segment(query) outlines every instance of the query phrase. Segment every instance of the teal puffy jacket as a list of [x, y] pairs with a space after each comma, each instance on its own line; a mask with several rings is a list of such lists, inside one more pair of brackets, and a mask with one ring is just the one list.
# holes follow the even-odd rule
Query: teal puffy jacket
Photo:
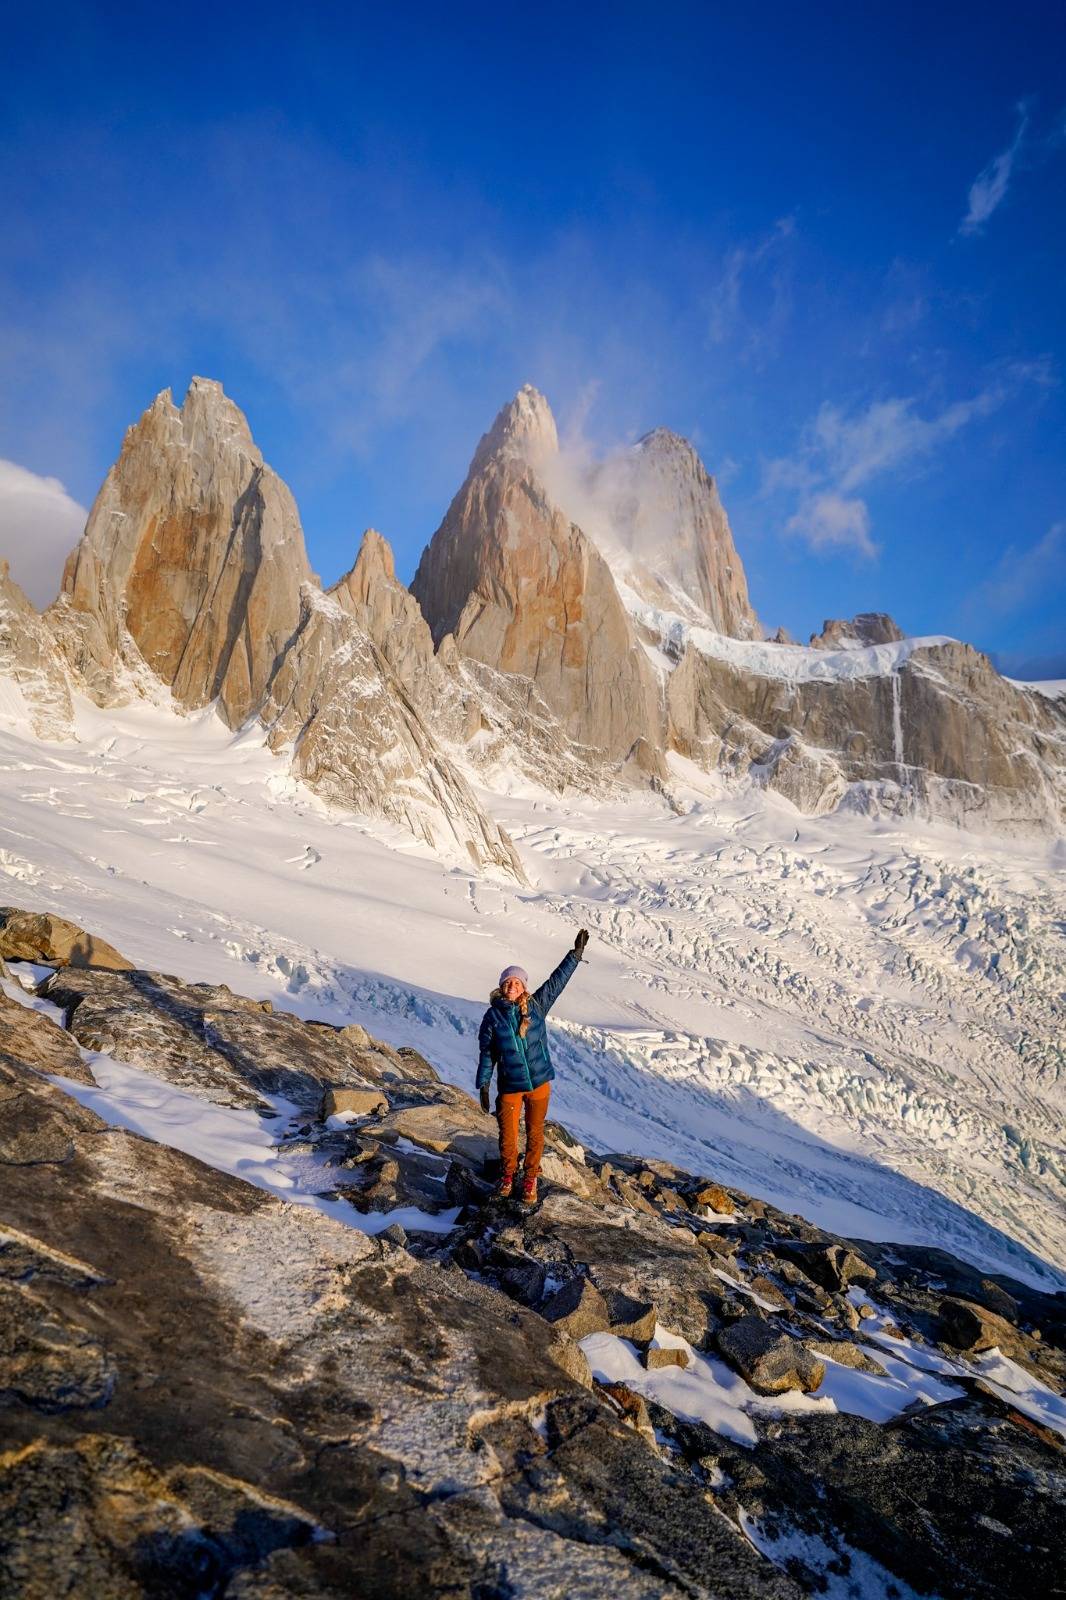
[[476, 1085], [479, 1091], [488, 1085], [496, 1069], [499, 1093], [529, 1092], [554, 1078], [544, 1018], [579, 965], [579, 956], [571, 949], [545, 982], [529, 996], [529, 1025], [524, 1039], [518, 1035], [521, 1013], [517, 1004], [504, 998], [499, 990], [494, 991], [479, 1030], [479, 1062]]

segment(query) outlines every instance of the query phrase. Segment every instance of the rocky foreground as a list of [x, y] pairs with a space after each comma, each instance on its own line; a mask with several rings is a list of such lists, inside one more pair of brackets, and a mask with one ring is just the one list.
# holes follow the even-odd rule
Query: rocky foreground
[[[491, 1199], [494, 1125], [422, 1057], [345, 1028], [305, 1022], [219, 988], [131, 968], [117, 951], [55, 918], [0, 911], [0, 1320], [0, 1594], [25, 1597], [434, 1595], [573, 1597], [872, 1595], [1023, 1596], [1057, 1593], [1066, 1484], [1063, 1439], [991, 1375], [993, 1348], [1042, 1393], [1061, 1394], [1066, 1373], [1066, 1299], [990, 1277], [939, 1251], [844, 1241], [704, 1176], [623, 1155], [591, 1156], [551, 1123], [540, 1206], [531, 1211]], [[106, 1120], [78, 1102], [103, 1054], [216, 1105], [259, 1115], [356, 1227], [264, 1189]], [[851, 1383], [886, 1412], [884, 1421], [842, 1408]]]

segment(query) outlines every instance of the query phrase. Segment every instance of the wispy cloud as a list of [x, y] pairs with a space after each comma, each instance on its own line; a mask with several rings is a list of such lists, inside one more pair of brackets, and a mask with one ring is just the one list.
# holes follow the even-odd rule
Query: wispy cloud
[[1050, 590], [1066, 589], [1066, 521], [1053, 524], [1043, 536], [1028, 547], [1008, 546], [989, 577], [972, 592], [963, 606], [969, 616], [990, 620], [1001, 619], [1022, 613], [1037, 601], [1046, 598]]
[[707, 304], [707, 331], [710, 342], [716, 346], [735, 341], [747, 357], [763, 353], [772, 345], [788, 313], [791, 302], [789, 280], [783, 257], [784, 248], [795, 233], [795, 218], [787, 216], [778, 220], [770, 232], [755, 241], [736, 246], [727, 253], [718, 279], [711, 284]]
[[964, 235], [979, 234], [1006, 197], [1016, 161], [1028, 131], [1029, 123], [1029, 102], [1023, 101], [1017, 105], [1017, 126], [1011, 143], [991, 160], [972, 183], [968, 195], [968, 208], [958, 230]]
[[764, 468], [762, 492], [765, 497], [785, 491], [799, 496], [796, 508], [785, 524], [786, 531], [803, 538], [813, 550], [848, 549], [867, 560], [876, 556], [879, 547], [872, 538], [868, 503], [856, 493], [890, 471], [913, 470], [928, 462], [942, 446], [979, 419], [990, 417], [1024, 384], [1054, 382], [1047, 362], [1013, 363], [974, 396], [951, 403], [930, 414], [921, 414], [916, 397], [898, 397], [875, 401], [851, 413], [826, 402], [805, 429], [795, 454], [768, 462]]
[[48, 605], [57, 594], [64, 561], [83, 531], [87, 513], [67, 492], [59, 479], [39, 475], [9, 460], [0, 459], [0, 556], [9, 560], [11, 573], [37, 607]]
[[870, 517], [867, 505], [861, 498], [845, 496], [833, 491], [824, 491], [808, 496], [786, 524], [786, 531], [803, 537], [812, 549], [845, 548], [872, 560], [879, 550], [870, 537]]

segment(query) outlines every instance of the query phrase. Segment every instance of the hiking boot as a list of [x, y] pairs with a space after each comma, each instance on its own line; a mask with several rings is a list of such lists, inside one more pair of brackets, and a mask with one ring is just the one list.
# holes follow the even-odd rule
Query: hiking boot
[[513, 1174], [508, 1174], [504, 1173], [499, 1180], [495, 1193], [496, 1197], [501, 1199], [510, 1198], [512, 1194], [513, 1184]]
[[526, 1177], [523, 1182], [521, 1192], [521, 1198], [523, 1203], [531, 1205], [536, 1203], [537, 1199], [537, 1177]]

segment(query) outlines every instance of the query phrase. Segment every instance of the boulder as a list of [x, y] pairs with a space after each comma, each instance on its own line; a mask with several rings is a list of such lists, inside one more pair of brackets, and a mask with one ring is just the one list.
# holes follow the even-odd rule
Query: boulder
[[569, 1378], [588, 1390], [594, 1386], [588, 1359], [578, 1343], [568, 1336], [553, 1340], [546, 1351], [549, 1359], [555, 1362]]
[[769, 1304], [776, 1310], [787, 1311], [791, 1309], [791, 1303], [780, 1287], [762, 1274], [757, 1274], [748, 1280], [748, 1285], [752, 1291]]
[[853, 1342], [845, 1340], [808, 1341], [807, 1348], [817, 1355], [825, 1356], [845, 1366], [876, 1376], [886, 1376], [886, 1370], [882, 1364]]
[[591, 1333], [609, 1330], [611, 1325], [607, 1304], [597, 1288], [588, 1278], [581, 1276], [571, 1279], [555, 1291], [538, 1309], [541, 1316], [575, 1340], [579, 1340]]
[[76, 1043], [69, 1033], [42, 1012], [28, 1008], [0, 991], [0, 1057], [26, 1065], [46, 1074], [55, 1074], [75, 1082], [93, 1084], [95, 1080]]
[[695, 1205], [706, 1208], [716, 1213], [727, 1215], [735, 1213], [736, 1205], [732, 1198], [724, 1188], [714, 1182], [705, 1182], [689, 1196]]
[[939, 1304], [937, 1333], [942, 1340], [955, 1348], [971, 1354], [997, 1347], [1006, 1354], [1026, 1354], [1026, 1341], [1015, 1325], [995, 1312], [974, 1302], [947, 1297]]
[[687, 1368], [691, 1362], [688, 1351], [680, 1347], [658, 1344], [653, 1338], [642, 1353], [643, 1364], [647, 1370], [656, 1370], [669, 1367]]
[[734, 1235], [717, 1233], [707, 1229], [703, 1229], [695, 1234], [696, 1243], [709, 1253], [722, 1258], [731, 1258], [736, 1255], [740, 1246], [740, 1240]]
[[370, 1116], [379, 1111], [387, 1112], [389, 1108], [388, 1100], [380, 1089], [364, 1086], [336, 1085], [327, 1088], [322, 1098], [319, 1116], [322, 1121], [334, 1116], [347, 1116], [358, 1118]]
[[651, 1339], [659, 1319], [659, 1313], [654, 1303], [636, 1298], [620, 1290], [608, 1288], [603, 1295], [607, 1310], [610, 1331], [620, 1337], [640, 1342]]
[[72, 922], [49, 913], [30, 912], [10, 907], [0, 908], [0, 956], [12, 961], [26, 961], [57, 967], [100, 968], [115, 971], [133, 971], [133, 965], [105, 940], [84, 930]]
[[853, 1250], [841, 1244], [793, 1247], [790, 1253], [808, 1277], [826, 1291], [841, 1291], [853, 1284], [871, 1283], [876, 1280], [877, 1272]]
[[759, 1317], [747, 1315], [718, 1331], [717, 1341], [720, 1352], [758, 1394], [777, 1395], [793, 1390], [810, 1393], [819, 1388], [825, 1376], [825, 1364], [810, 1352], [802, 1343], [783, 1333], [773, 1324]]

